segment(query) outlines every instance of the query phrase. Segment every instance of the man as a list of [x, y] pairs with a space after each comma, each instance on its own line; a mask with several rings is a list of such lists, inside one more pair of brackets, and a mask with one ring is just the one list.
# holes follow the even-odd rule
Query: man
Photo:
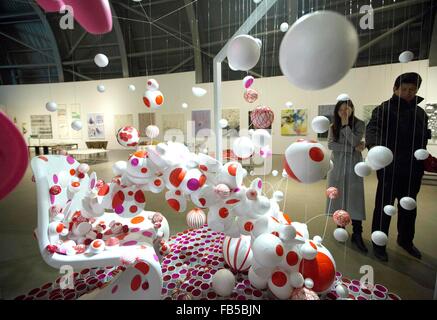
[[[428, 139], [431, 138], [431, 133], [428, 129], [428, 117], [422, 108], [417, 105], [424, 99], [416, 95], [422, 81], [420, 75], [416, 73], [404, 73], [397, 78], [394, 85], [392, 98], [373, 110], [371, 119], [366, 128], [366, 145], [369, 150], [376, 145], [385, 146], [393, 152], [393, 162], [385, 168], [377, 171], [378, 183], [372, 226], [372, 232], [380, 230], [388, 235], [391, 217], [383, 212], [383, 208], [387, 205], [393, 205], [395, 199], [398, 199], [398, 232], [397, 243], [411, 255], [419, 259], [422, 257], [420, 252], [413, 243], [417, 210], [405, 210], [399, 204], [400, 199], [407, 196], [415, 199], [420, 189], [424, 168], [423, 161], [416, 160], [413, 153], [418, 149], [426, 149]], [[377, 258], [383, 261], [388, 261], [386, 246], [379, 246], [373, 243], [374, 253]]]

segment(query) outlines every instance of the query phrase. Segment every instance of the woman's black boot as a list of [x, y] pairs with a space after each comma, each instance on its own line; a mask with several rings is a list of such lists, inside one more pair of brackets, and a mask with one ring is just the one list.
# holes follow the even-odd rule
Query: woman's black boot
[[356, 244], [355, 245], [361, 252], [366, 253], [368, 252], [368, 250], [363, 241], [361, 233], [353, 233], [352, 236], [352, 243]]

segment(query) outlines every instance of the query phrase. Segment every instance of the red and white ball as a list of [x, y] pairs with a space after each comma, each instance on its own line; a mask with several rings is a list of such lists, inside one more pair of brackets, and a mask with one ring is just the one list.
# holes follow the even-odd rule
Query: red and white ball
[[161, 91], [157, 90], [148, 90], [144, 93], [143, 100], [143, 101], [147, 108], [156, 109], [160, 109], [161, 107], [164, 103], [164, 97]]
[[255, 102], [258, 98], [258, 92], [256, 90], [249, 88], [244, 92], [243, 98], [244, 97], [245, 102], [251, 103]]
[[132, 147], [137, 146], [137, 145], [139, 141], [139, 134], [136, 128], [135, 128], [131, 126], [128, 126], [121, 128], [118, 130], [116, 138], [117, 138], [117, 142], [121, 145], [125, 147]]
[[351, 218], [348, 212], [344, 210], [336, 210], [333, 215], [333, 219], [336, 224], [341, 227], [344, 227], [350, 224], [351, 222]]
[[248, 270], [252, 264], [252, 260], [253, 254], [251, 248], [251, 240], [250, 236], [245, 236], [243, 235], [238, 238], [233, 238], [226, 236], [223, 243], [223, 253], [224, 259], [226, 263], [233, 271], [238, 272], [242, 272]]
[[270, 127], [274, 119], [274, 114], [270, 107], [266, 106], [259, 106], [252, 111], [250, 116], [253, 126], [258, 129], [265, 129]]
[[196, 208], [195, 208], [188, 213], [186, 217], [186, 221], [189, 228], [197, 229], [201, 228], [205, 223], [206, 225], [206, 216], [202, 209]]

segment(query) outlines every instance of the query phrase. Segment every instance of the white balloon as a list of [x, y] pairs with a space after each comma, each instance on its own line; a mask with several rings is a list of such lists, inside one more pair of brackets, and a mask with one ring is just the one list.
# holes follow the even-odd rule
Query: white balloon
[[187, 107], [188, 109], [188, 104], [186, 103], [182, 103], [182, 108], [186, 109]]
[[432, 114], [434, 111], [434, 106], [432, 105], [428, 105], [425, 107], [425, 111], [429, 114]]
[[97, 87], [97, 91], [101, 93], [105, 92], [106, 89], [104, 85], [103, 84], [99, 84]]
[[128, 90], [132, 92], [136, 90], [136, 89], [135, 85], [131, 84], [128, 86]]
[[192, 93], [197, 97], [203, 97], [207, 92], [208, 91], [204, 89], [199, 87], [192, 87]]
[[305, 281], [303, 275], [299, 272], [294, 272], [290, 274], [290, 276], [289, 280], [291, 285], [295, 288], [299, 288], [303, 287]]
[[332, 11], [318, 11], [313, 13], [307, 14], [296, 21], [285, 35], [280, 46], [279, 61], [282, 72], [291, 83], [300, 88], [307, 90], [318, 90], [331, 86], [343, 78], [353, 65], [356, 59], [358, 52], [359, 42], [358, 35], [355, 28], [351, 22], [344, 16]]
[[369, 150], [367, 157], [367, 159], [370, 165], [377, 170], [381, 169], [385, 167], [390, 164], [393, 160], [393, 154], [391, 150], [386, 147], [382, 146], [375, 146]]
[[302, 256], [302, 258], [308, 260], [312, 260], [316, 257], [317, 253], [317, 249], [315, 249], [309, 242], [305, 242], [300, 248], [300, 252]]
[[284, 178], [288, 178], [288, 175], [285, 169], [283, 169], [282, 174], [283, 179]]
[[254, 131], [252, 135], [252, 140], [255, 146], [259, 147], [263, 147], [269, 145], [271, 141], [271, 136], [269, 132], [267, 130], [263, 129], [258, 129]]
[[321, 237], [317, 235], [318, 236], [314, 236], [313, 239], [313, 241], [318, 244], [321, 244], [322, 243], [322, 239]]
[[227, 127], [228, 125], [228, 120], [226, 119], [220, 119], [219, 121], [219, 125], [222, 129]]
[[109, 64], [109, 60], [107, 56], [103, 54], [100, 53], [95, 56], [94, 61], [97, 66], [102, 68], [107, 66]]
[[337, 98], [337, 101], [349, 101], [350, 99], [349, 95], [345, 93], [340, 94]]
[[333, 235], [335, 239], [339, 242], [346, 242], [349, 237], [349, 235], [346, 229], [340, 228], [336, 228], [334, 231]]
[[112, 167], [113, 173], [116, 175], [121, 175], [126, 171], [127, 167], [127, 162], [125, 161], [117, 161]]
[[414, 58], [414, 53], [410, 51], [403, 51], [399, 56], [399, 61], [402, 63], [407, 63], [413, 60]]
[[340, 284], [336, 286], [336, 290], [335, 290], [338, 296], [343, 299], [347, 298], [349, 294], [349, 290], [348, 289], [345, 285], [341, 284]]
[[251, 170], [249, 174], [251, 175], [249, 176], [254, 176], [255, 174], [256, 173], [252, 170], [252, 172]]
[[264, 289], [267, 287], [268, 279], [260, 276], [255, 272], [253, 267], [252, 266], [249, 270], [248, 277], [249, 280], [251, 285], [258, 289]]
[[372, 169], [367, 163], [363, 162], [360, 162], [356, 164], [354, 168], [355, 173], [360, 177], [365, 177], [370, 175], [372, 170]]
[[275, 177], [278, 175], [278, 171], [277, 170], [273, 170], [272, 172], [272, 176], [276, 176]]
[[260, 57], [260, 47], [254, 37], [247, 35], [239, 35], [231, 40], [228, 47], [227, 52], [227, 56], [229, 64], [232, 68], [243, 71], [247, 71], [251, 69], [257, 64]]
[[56, 103], [57, 102], [50, 101], [52, 102], [47, 102], [46, 104], [46, 108], [49, 112], [53, 112], [57, 111], [57, 107], [58, 107]]
[[275, 191], [273, 194], [273, 198], [276, 202], [280, 202], [283, 201], [284, 197], [284, 195], [282, 191]]
[[76, 131], [78, 131], [82, 129], [82, 122], [79, 120], [74, 120], [71, 124], [72, 129]]
[[281, 23], [280, 27], [280, 31], [283, 32], [287, 32], [289, 28], [289, 24], [286, 22], [282, 22], [284, 23]]
[[374, 243], [379, 246], [384, 246], [387, 244], [388, 238], [386, 234], [384, 232], [380, 231], [375, 231], [371, 234], [371, 238]]
[[277, 265], [284, 258], [278, 255], [276, 249], [278, 246], [282, 246], [282, 241], [276, 236], [272, 234], [268, 233], [263, 233], [254, 240], [252, 247], [253, 257], [257, 263], [263, 266], [268, 267], [273, 267]]
[[236, 139], [235, 140], [233, 144], [233, 148], [232, 149], [235, 155], [240, 158], [246, 158], [250, 157], [253, 153], [255, 148], [254, 144], [250, 138], [248, 137], [243, 136]]
[[292, 108], [293, 107], [293, 103], [291, 101], [287, 101], [285, 104], [286, 107], [288, 108]]
[[160, 132], [158, 127], [154, 125], [150, 125], [146, 127], [146, 136], [152, 139], [158, 137]]
[[396, 214], [396, 208], [392, 205], [385, 205], [383, 210], [385, 211], [383, 212], [389, 216], [392, 216]]
[[311, 289], [314, 287], [314, 283], [312, 279], [308, 278], [306, 278], [304, 282], [306, 288]]
[[330, 122], [328, 118], [324, 116], [317, 116], [315, 117], [314, 117], [311, 124], [312, 126], [313, 131], [317, 133], [323, 133], [329, 130]]
[[429, 157], [430, 153], [425, 149], [419, 149], [414, 152], [415, 159], [416, 158], [418, 160], [425, 160]]
[[416, 202], [413, 198], [409, 197], [404, 197], [400, 199], [399, 203], [402, 208], [406, 210], [414, 210], [416, 207]]
[[215, 273], [212, 278], [212, 287], [215, 292], [219, 295], [223, 297], [225, 297], [230, 296], [235, 286], [235, 277], [232, 272], [226, 269], [221, 269]]

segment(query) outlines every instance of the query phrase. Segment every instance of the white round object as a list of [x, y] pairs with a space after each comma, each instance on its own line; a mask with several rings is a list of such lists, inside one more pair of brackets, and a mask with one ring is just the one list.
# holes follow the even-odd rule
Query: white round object
[[196, 208], [195, 208], [189, 212], [188, 213], [186, 217], [186, 221], [189, 228], [198, 229], [202, 227], [206, 222], [206, 216], [202, 209]]
[[339, 95], [338, 94], [337, 101], [347, 101], [351, 100], [348, 94], [344, 93], [343, 93]]
[[295, 288], [299, 288], [303, 287], [305, 281], [303, 275], [299, 272], [294, 272], [290, 274], [289, 280], [291, 285]]
[[121, 175], [126, 171], [127, 167], [127, 162], [125, 161], [117, 161], [112, 167], [113, 172], [116, 176]]
[[139, 133], [137, 129], [131, 126], [127, 126], [120, 128], [117, 132], [116, 137], [117, 141], [121, 146], [126, 147], [134, 147], [138, 145], [139, 139]]
[[434, 112], [434, 106], [432, 105], [427, 105], [425, 108], [426, 113], [431, 114]]
[[241, 272], [246, 271], [251, 267], [253, 254], [251, 248], [251, 237], [246, 235], [242, 235], [237, 238], [233, 238], [226, 236], [223, 242], [223, 256], [226, 263], [233, 271], [237, 272]]
[[76, 131], [78, 131], [82, 129], [82, 122], [79, 120], [74, 120], [71, 124], [72, 129]]
[[160, 109], [162, 105], [163, 107], [164, 101], [164, 96], [161, 91], [153, 89], [153, 90], [147, 89], [149, 90], [146, 90], [143, 96], [143, 101], [146, 107], [149, 108], [156, 109]]
[[286, 22], [282, 22], [284, 23], [281, 23], [280, 27], [280, 31], [285, 33], [286, 32], [287, 32], [289, 28], [289, 24]]
[[262, 277], [257, 274], [252, 266], [249, 270], [248, 277], [249, 280], [251, 285], [256, 288], [261, 290], [266, 288], [267, 287], [268, 279]]
[[323, 133], [329, 130], [330, 122], [328, 118], [324, 116], [317, 116], [315, 117], [314, 117], [311, 124], [312, 126], [313, 131], [317, 133]]
[[396, 208], [392, 205], [386, 205], [383, 210], [385, 211], [383, 212], [389, 216], [394, 216], [396, 213]]
[[237, 157], [245, 159], [245, 158], [249, 158], [253, 153], [255, 149], [254, 142], [253, 144], [252, 140], [248, 137], [243, 136], [238, 138], [234, 141], [232, 150]]
[[376, 245], [380, 246], [384, 246], [387, 244], [388, 238], [386, 234], [384, 232], [380, 231], [374, 231], [371, 235], [371, 239]]
[[255, 174], [256, 173], [252, 170], [252, 172], [251, 170], [249, 174], [251, 175], [249, 176], [254, 176]]
[[399, 56], [399, 61], [402, 63], [407, 63], [413, 60], [414, 58], [414, 53], [410, 51], [403, 51]]
[[109, 60], [107, 56], [103, 54], [100, 53], [95, 56], [94, 61], [97, 66], [102, 68], [107, 66], [109, 64]]
[[131, 84], [128, 86], [128, 89], [129, 91], [134, 92], [136, 89], [135, 85]]
[[154, 91], [159, 90], [159, 82], [158, 84], [157, 80], [153, 79], [148, 79], [147, 82], [147, 90]]
[[284, 197], [284, 195], [282, 191], [281, 191], [278, 190], [273, 193], [273, 198], [276, 202], [280, 202], [283, 201]]
[[255, 146], [262, 148], [270, 144], [271, 140], [271, 136], [269, 132], [267, 130], [263, 129], [258, 129], [254, 131], [252, 135], [252, 140]]
[[404, 197], [400, 199], [399, 203], [402, 208], [406, 210], [414, 210], [416, 207], [416, 202], [413, 198], [409, 197]]
[[317, 244], [321, 244], [322, 242], [322, 238], [319, 236], [317, 235], [313, 237], [313, 241]]
[[312, 279], [308, 278], [307, 277], [304, 281], [304, 284], [306, 288], [311, 289], [314, 287], [314, 283]]
[[365, 162], [360, 162], [356, 164], [354, 168], [355, 173], [360, 177], [365, 177], [370, 175], [372, 170], [372, 168]]
[[284, 168], [282, 172], [282, 177], [285, 178], [289, 177], [288, 176], [288, 174]]
[[367, 160], [372, 168], [374, 168], [377, 170], [381, 169], [385, 167], [390, 164], [393, 160], [393, 154], [391, 150], [386, 147], [382, 146], [375, 146], [369, 150], [367, 157]]
[[312, 260], [316, 257], [317, 253], [317, 249], [312, 246], [315, 244], [312, 244], [308, 241], [307, 240], [300, 248], [300, 252], [302, 256], [302, 258], [308, 260]]
[[184, 109], [188, 108], [188, 104], [186, 103], [182, 103], [181, 107], [182, 105], [182, 109], [183, 107]]
[[46, 103], [46, 108], [49, 112], [53, 112], [57, 111], [57, 107], [58, 107], [56, 103], [56, 102], [51, 101]]
[[105, 244], [103, 240], [101, 239], [97, 239], [92, 241], [89, 247], [90, 252], [93, 253], [99, 253], [105, 250]]
[[103, 84], [99, 84], [97, 87], [97, 91], [101, 93], [105, 92], [106, 89], [104, 85]]
[[194, 96], [199, 97], [203, 97], [207, 92], [208, 91], [200, 87], [192, 87], [192, 92]]
[[278, 175], [278, 171], [277, 170], [273, 170], [272, 172], [272, 176], [276, 176], [275, 177]]
[[247, 35], [239, 35], [231, 40], [228, 47], [227, 51], [227, 55], [228, 61], [230, 66], [235, 70], [247, 71], [251, 69], [257, 64], [260, 57], [260, 47], [256, 41], [254, 37]]
[[336, 228], [333, 233], [334, 238], [339, 242], [346, 242], [349, 237], [348, 231], [342, 228]]
[[418, 160], [425, 160], [429, 157], [430, 153], [425, 149], [419, 149], [414, 152], [415, 159], [416, 158]]
[[336, 83], [346, 75], [355, 62], [358, 53], [359, 41], [358, 35], [355, 28], [351, 22], [344, 16], [332, 11], [318, 11], [313, 13], [307, 14], [295, 22], [285, 35], [280, 46], [279, 61], [282, 72], [291, 83], [300, 88], [307, 90], [317, 90], [326, 88]]
[[251, 87], [254, 81], [254, 77], [250, 75], [249, 75], [243, 78], [243, 85], [245, 89], [247, 89]]
[[293, 107], [293, 103], [291, 101], [287, 101], [285, 104], [286, 107], [288, 108], [292, 108]]
[[81, 173], [86, 174], [90, 169], [89, 165], [85, 163], [82, 163], [78, 166], [77, 170]]
[[270, 233], [263, 233], [254, 240], [252, 247], [253, 257], [257, 263], [263, 266], [268, 267], [273, 267], [278, 265], [283, 258], [283, 248], [282, 241], [276, 236]]
[[223, 297], [227, 297], [230, 296], [235, 286], [235, 277], [232, 273], [232, 272], [226, 269], [221, 269], [215, 273], [212, 278], [212, 287], [215, 292], [219, 295]]
[[228, 125], [228, 120], [226, 119], [220, 119], [219, 122], [220, 129], [221, 127], [222, 129], [227, 127]]
[[258, 38], [255, 38], [255, 41], [259, 47], [260, 49], [262, 46], [262, 40]]
[[159, 132], [160, 132], [158, 127], [154, 125], [150, 125], [146, 127], [146, 133], [145, 131], [146, 136], [152, 139], [153, 139], [159, 136]]
[[344, 285], [342, 284], [338, 284], [340, 285], [337, 285], [335, 290], [338, 296], [343, 299], [347, 298], [349, 296], [349, 292], [348, 288]]

